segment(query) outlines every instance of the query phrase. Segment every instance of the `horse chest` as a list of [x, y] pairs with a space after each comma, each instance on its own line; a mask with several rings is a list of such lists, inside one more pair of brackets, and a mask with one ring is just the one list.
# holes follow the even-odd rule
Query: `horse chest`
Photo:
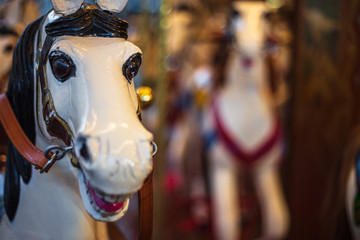
[[220, 119], [223, 125], [232, 136], [235, 142], [245, 149], [251, 151], [257, 148], [259, 144], [261, 144], [270, 133], [274, 125], [272, 117], [264, 102], [257, 98], [239, 99], [232, 99], [228, 97], [220, 98], [218, 102], [218, 108]]
[[62, 173], [53, 169], [52, 173], [45, 175], [41, 175], [35, 171], [29, 185], [21, 184], [21, 196], [17, 214], [13, 222], [10, 223], [8, 219], [4, 217], [1, 231], [1, 235], [5, 239], [91, 239], [97, 239], [96, 234], [98, 227], [96, 222], [87, 214], [81, 202], [80, 196], [77, 192], [76, 180], [71, 172], [66, 176], [62, 176]]

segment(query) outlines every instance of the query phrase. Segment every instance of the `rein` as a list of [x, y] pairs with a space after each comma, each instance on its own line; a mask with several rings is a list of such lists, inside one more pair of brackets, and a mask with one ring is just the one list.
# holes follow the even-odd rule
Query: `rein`
[[0, 94], [0, 120], [8, 137], [22, 157], [23, 157], [31, 164], [37, 169], [39, 169], [41, 173], [48, 172], [51, 167], [55, 162], [55, 161], [60, 159], [64, 156], [66, 152], [71, 150], [71, 148], [63, 148], [56, 146], [51, 146], [44, 152], [38, 149], [28, 138], [22, 129], [12, 109], [8, 99], [5, 93]]

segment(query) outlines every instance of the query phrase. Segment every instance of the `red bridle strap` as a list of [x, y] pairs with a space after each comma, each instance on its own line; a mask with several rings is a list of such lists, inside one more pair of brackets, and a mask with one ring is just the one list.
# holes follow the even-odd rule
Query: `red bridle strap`
[[[0, 120], [8, 137], [17, 150], [29, 163], [33, 165], [38, 169], [43, 169], [46, 164], [50, 161], [45, 157], [43, 152], [36, 147], [28, 138], [22, 129], [12, 109], [8, 99], [5, 93], [1, 93], [0, 96]], [[49, 168], [44, 171], [47, 172]]]

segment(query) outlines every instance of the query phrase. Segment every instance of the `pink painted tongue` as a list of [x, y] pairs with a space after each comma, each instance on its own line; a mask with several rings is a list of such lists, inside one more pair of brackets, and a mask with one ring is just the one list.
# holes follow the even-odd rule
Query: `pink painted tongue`
[[93, 198], [98, 207], [108, 212], [115, 212], [122, 208], [124, 204], [124, 202], [118, 202], [110, 203], [102, 199], [96, 194], [88, 182], [88, 187]]

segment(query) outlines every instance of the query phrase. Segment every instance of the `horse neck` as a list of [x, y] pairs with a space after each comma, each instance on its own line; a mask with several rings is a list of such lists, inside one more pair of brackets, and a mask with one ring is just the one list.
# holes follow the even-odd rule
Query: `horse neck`
[[[11, 239], [15, 238], [24, 239], [51, 239], [57, 236], [62, 239], [107, 239], [106, 225], [95, 221], [87, 214], [80, 197], [75, 169], [70, 162], [70, 156], [68, 155], [56, 162], [52, 167], [48, 173], [40, 174], [38, 170], [32, 169], [32, 176], [29, 183], [21, 185], [20, 201], [18, 207], [16, 216], [13, 222], [10, 223], [7, 218], [1, 229], [1, 234], [3, 234]], [[40, 132], [37, 127], [36, 146], [43, 151], [50, 143]]]
[[238, 52], [234, 51], [230, 54], [225, 74], [226, 79], [224, 87], [217, 93], [217, 103], [220, 115], [228, 130], [232, 132], [236, 142], [242, 143], [245, 148], [251, 148], [258, 145], [262, 141], [270, 134], [275, 122], [270, 100], [266, 92], [265, 83], [265, 73], [264, 64], [262, 58], [255, 58], [254, 69], [250, 72], [245, 72], [241, 65], [241, 57]]
[[260, 54], [252, 57], [251, 62], [251, 67], [245, 67], [244, 64], [244, 56], [241, 55], [237, 49], [233, 49], [229, 57], [224, 76], [226, 80], [225, 81], [225, 85], [223, 91], [224, 94], [229, 95], [240, 95], [240, 93], [243, 97], [260, 98], [267, 98], [266, 89], [266, 71], [263, 57]]

